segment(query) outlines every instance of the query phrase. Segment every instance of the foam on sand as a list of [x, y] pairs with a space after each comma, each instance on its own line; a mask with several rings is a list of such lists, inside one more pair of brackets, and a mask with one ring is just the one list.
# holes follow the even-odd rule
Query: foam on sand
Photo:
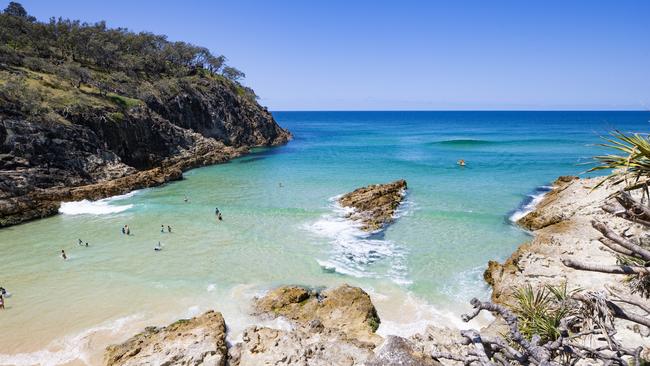
[[119, 213], [131, 209], [134, 204], [116, 205], [115, 202], [129, 198], [135, 195], [139, 191], [133, 191], [123, 195], [119, 195], [95, 201], [85, 200], [70, 202], [62, 202], [58, 212], [65, 215], [78, 215], [82, 214], [97, 215], [101, 215]]
[[93, 340], [99, 333], [116, 334], [123, 331], [125, 327], [141, 317], [140, 313], [104, 323], [86, 330], [74, 335], [68, 336], [54, 341], [44, 349], [33, 352], [13, 354], [0, 354], [0, 365], [10, 365], [23, 366], [32, 365], [51, 366], [65, 364], [78, 360], [86, 364], [91, 364], [90, 355], [96, 345]]

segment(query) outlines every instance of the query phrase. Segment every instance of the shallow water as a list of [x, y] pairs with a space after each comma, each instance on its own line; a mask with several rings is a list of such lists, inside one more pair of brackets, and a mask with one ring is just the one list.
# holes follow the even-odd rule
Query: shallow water
[[[236, 340], [244, 326], [255, 321], [247, 316], [249, 299], [280, 283], [328, 286], [346, 282], [369, 290], [383, 320], [379, 332], [407, 334], [421, 330], [427, 322], [460, 324], [458, 315], [467, 309], [467, 301], [474, 296], [487, 297], [489, 293], [481, 278], [488, 259], [505, 259], [528, 235], [511, 224], [509, 218], [518, 214], [559, 175], [580, 173], [588, 168], [579, 165], [601, 150], [592, 144], [611, 128], [647, 132], [648, 112], [276, 112], [278, 122], [293, 132], [296, 139], [284, 147], [261, 149], [229, 163], [186, 172], [184, 181], [105, 200], [64, 204], [61, 215], [0, 230], [0, 284], [13, 293], [0, 317], [0, 364], [55, 364], [73, 361], [95, 363], [107, 343], [123, 340], [146, 325], [165, 323], [209, 309], [222, 311], [231, 330], [230, 338]], [[383, 233], [367, 236], [346, 220], [332, 198], [368, 183], [384, 182], [400, 178], [408, 180], [409, 190], [397, 221]], [[215, 206], [223, 212], [223, 222], [214, 219]], [[132, 236], [121, 235], [120, 228], [128, 223]], [[172, 225], [173, 233], [160, 233], [160, 225]], [[70, 259], [64, 262], [58, 255], [64, 248]], [[79, 238], [90, 243], [88, 248], [76, 245]], [[159, 240], [164, 248], [159, 253], [152, 250]], [[457, 159], [467, 160], [466, 168], [456, 166]]]

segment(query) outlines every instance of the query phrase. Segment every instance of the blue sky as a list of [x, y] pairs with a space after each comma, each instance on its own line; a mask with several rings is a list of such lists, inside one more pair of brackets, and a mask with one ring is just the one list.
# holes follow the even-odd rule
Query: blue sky
[[216, 54], [226, 54], [230, 63], [248, 74], [245, 83], [255, 89], [263, 104], [274, 110], [348, 110], [585, 109], [650, 109], [650, 0], [600, 1], [596, 0], [464, 1], [380, 1], [307, 0], [157, 1], [77, 1], [22, 0], [26, 10], [40, 20], [61, 16], [89, 21], [106, 20], [109, 26], [165, 34], [172, 40], [181, 40], [208, 47]]

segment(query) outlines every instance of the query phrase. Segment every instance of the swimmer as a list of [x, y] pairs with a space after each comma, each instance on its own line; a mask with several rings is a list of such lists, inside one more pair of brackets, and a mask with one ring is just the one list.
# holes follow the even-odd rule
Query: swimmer
[[215, 216], [218, 216], [220, 214], [220, 210], [217, 208], [215, 208]]
[[281, 182], [279, 183], [278, 184], [279, 188], [283, 188], [283, 184]]
[[164, 225], [161, 225], [161, 229], [160, 232], [163, 233], [164, 233]]
[[168, 225], [167, 224], [168, 233], [172, 233], [172, 230], [170, 226]]
[[122, 227], [121, 232], [122, 230], [122, 234], [126, 234], [126, 230], [125, 227]]
[[83, 241], [80, 239], [78, 239], [78, 243], [79, 245], [83, 245]]
[[7, 293], [6, 289], [2, 287], [0, 287], [0, 295], [5, 296]]
[[89, 243], [87, 241], [85, 244], [86, 247], [89, 247]]
[[222, 216], [220, 212], [219, 211], [217, 218], [218, 216], [218, 220], [221, 221], [222, 221]]
[[63, 260], [67, 260], [67, 256], [64, 250], [62, 248], [61, 252], [61, 256]]
[[127, 225], [126, 231], [126, 235], [129, 236], [130, 236], [130, 227], [129, 229]]
[[184, 198], [184, 202], [187, 202], [185, 203], [189, 202], [189, 200], [187, 196], [185, 194]]
[[459, 159], [461, 160], [458, 160], [457, 164], [460, 166], [465, 166], [466, 164], [464, 160], [463, 159]]

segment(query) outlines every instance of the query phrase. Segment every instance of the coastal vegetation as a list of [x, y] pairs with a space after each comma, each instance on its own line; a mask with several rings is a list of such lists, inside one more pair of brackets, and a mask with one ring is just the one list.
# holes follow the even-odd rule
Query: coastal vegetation
[[92, 107], [110, 107], [118, 109], [128, 109], [151, 102], [158, 94], [183, 90], [186, 84], [195, 84], [204, 79], [219, 83], [231, 89], [236, 93], [252, 100], [257, 98], [253, 90], [239, 83], [246, 76], [243, 72], [227, 64], [225, 55], [214, 55], [206, 48], [179, 41], [169, 41], [166, 36], [144, 32], [136, 33], [124, 28], [109, 28], [104, 21], [90, 23], [61, 18], [52, 18], [45, 22], [39, 22], [18, 3], [12, 1], [0, 16], [0, 113], [43, 119], [46, 115], [48, 120], [63, 122], [73, 109]]
[[[224, 162], [246, 152], [250, 147], [282, 144], [290, 139], [290, 134], [277, 125], [269, 111], [260, 105], [253, 90], [241, 83], [244, 73], [227, 64], [225, 56], [212, 54], [209, 49], [146, 32], [135, 33], [123, 28], [109, 28], [105, 22], [90, 23], [54, 17], [47, 22], [39, 22], [18, 3], [12, 2], [0, 15], [0, 164], [0, 227], [56, 214], [62, 200], [97, 199], [182, 178], [182, 171], [194, 167]], [[73, 189], [97, 183], [102, 186], [91, 189]]]

